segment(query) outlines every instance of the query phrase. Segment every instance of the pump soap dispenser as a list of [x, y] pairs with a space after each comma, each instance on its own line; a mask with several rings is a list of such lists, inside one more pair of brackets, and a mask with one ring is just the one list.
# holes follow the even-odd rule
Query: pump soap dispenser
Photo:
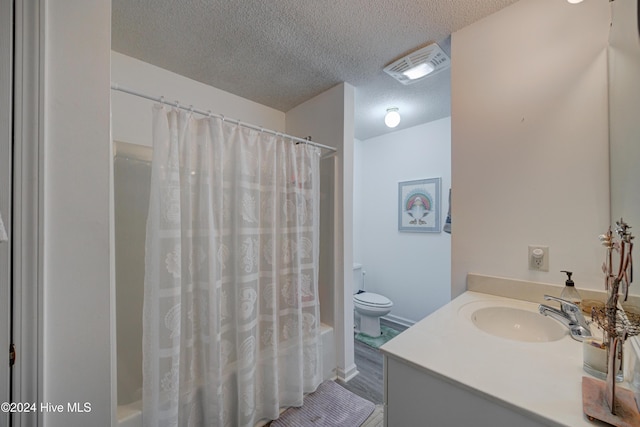
[[571, 278], [573, 273], [569, 271], [564, 271], [564, 270], [560, 272], [566, 273], [568, 277], [565, 282], [565, 286], [561, 293], [560, 298], [564, 299], [573, 303], [580, 306], [582, 300], [580, 295], [576, 289], [574, 282]]

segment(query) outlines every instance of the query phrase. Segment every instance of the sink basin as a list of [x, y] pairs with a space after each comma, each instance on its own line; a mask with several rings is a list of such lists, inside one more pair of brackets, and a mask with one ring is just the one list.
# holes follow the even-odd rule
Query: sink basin
[[562, 339], [567, 333], [566, 328], [559, 323], [534, 311], [516, 307], [502, 306], [490, 306], [477, 309], [471, 313], [470, 318], [472, 322], [476, 327], [489, 334], [503, 338], [517, 341], [532, 342], [549, 342]]

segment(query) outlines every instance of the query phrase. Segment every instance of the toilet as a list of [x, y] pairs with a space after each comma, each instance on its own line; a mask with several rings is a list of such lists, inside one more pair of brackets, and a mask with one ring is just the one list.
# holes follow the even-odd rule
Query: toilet
[[389, 299], [382, 295], [364, 291], [364, 277], [362, 265], [358, 264], [354, 264], [353, 268], [354, 282], [354, 288], [356, 292], [353, 296], [354, 307], [356, 314], [360, 317], [359, 326], [359, 331], [372, 337], [377, 337], [381, 335], [380, 322], [380, 317], [384, 316], [390, 313], [393, 304]]

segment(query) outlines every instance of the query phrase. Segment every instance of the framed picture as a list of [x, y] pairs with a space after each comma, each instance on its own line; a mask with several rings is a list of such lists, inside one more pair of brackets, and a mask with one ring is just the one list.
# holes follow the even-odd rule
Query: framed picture
[[402, 182], [399, 183], [398, 194], [398, 230], [402, 232], [441, 232], [440, 222], [441, 178], [426, 179]]

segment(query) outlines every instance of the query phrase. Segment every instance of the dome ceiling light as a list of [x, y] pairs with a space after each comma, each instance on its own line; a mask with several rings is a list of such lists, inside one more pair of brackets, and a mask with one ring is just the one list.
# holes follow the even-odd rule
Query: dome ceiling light
[[395, 128], [400, 122], [401, 118], [397, 107], [392, 107], [387, 109], [387, 112], [384, 119], [385, 123], [386, 126], [390, 128]]

